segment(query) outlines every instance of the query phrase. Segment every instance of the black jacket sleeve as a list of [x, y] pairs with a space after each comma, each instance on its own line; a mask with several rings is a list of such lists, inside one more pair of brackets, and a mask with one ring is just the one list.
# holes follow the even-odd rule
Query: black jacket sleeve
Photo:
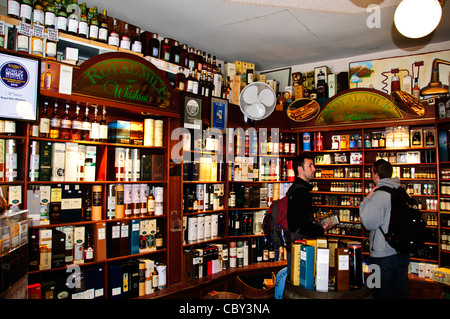
[[298, 229], [300, 234], [309, 237], [318, 237], [323, 236], [324, 232], [323, 227], [314, 223], [314, 216], [312, 202], [312, 197], [308, 189], [304, 187], [299, 187], [293, 191], [293, 195], [288, 202], [287, 218], [289, 230], [292, 232], [296, 232]]

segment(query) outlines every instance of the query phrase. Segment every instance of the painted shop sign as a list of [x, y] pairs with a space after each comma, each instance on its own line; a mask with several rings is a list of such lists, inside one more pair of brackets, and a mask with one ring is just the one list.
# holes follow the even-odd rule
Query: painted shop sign
[[315, 122], [315, 125], [342, 124], [350, 124], [354, 122], [367, 122], [388, 120], [403, 119], [402, 113], [390, 99], [388, 95], [381, 94], [374, 90], [351, 89], [343, 92], [325, 103]]
[[98, 55], [83, 63], [79, 69], [75, 71], [72, 92], [74, 94], [98, 97], [103, 98], [117, 102], [147, 106], [167, 108], [171, 108], [172, 86], [165, 76], [165, 74], [148, 61], [132, 54], [118, 52], [120, 53], [107, 53]]

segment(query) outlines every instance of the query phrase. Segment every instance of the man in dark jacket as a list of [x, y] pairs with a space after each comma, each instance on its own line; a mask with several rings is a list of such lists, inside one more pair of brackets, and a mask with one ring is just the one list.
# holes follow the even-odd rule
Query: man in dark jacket
[[[327, 224], [323, 226], [314, 223], [314, 215], [311, 191], [313, 187], [310, 183], [314, 178], [315, 169], [313, 159], [306, 154], [303, 154], [296, 158], [293, 163], [293, 168], [295, 175], [295, 181], [286, 194], [289, 198], [288, 203], [287, 216], [288, 228], [292, 235], [292, 240], [306, 238], [316, 238], [324, 235], [324, 231], [331, 228], [331, 221]], [[288, 273], [290, 273], [290, 259], [291, 255], [290, 251], [290, 247], [287, 247], [287, 251]], [[294, 184], [300, 184], [304, 187], [295, 187]]]

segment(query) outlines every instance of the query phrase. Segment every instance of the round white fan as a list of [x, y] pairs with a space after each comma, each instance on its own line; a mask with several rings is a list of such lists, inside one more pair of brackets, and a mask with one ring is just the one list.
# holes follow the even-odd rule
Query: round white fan
[[244, 87], [240, 94], [239, 103], [240, 108], [244, 115], [250, 119], [255, 120], [261, 120], [267, 117], [272, 113], [275, 108], [276, 104], [276, 97], [275, 93], [271, 87], [267, 84], [262, 82], [254, 82]]

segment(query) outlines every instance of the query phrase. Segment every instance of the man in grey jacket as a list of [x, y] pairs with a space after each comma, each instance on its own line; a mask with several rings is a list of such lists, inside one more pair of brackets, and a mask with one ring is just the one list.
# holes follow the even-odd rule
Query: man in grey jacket
[[[372, 190], [365, 198], [360, 205], [360, 216], [362, 224], [369, 231], [370, 255], [371, 264], [377, 264], [380, 268], [380, 287], [375, 287], [372, 291], [374, 299], [385, 299], [398, 298], [402, 299], [409, 298], [408, 268], [410, 260], [409, 254], [400, 254], [386, 242], [383, 233], [379, 230], [380, 226], [384, 232], [387, 233], [390, 219], [391, 201], [391, 195], [385, 191], [376, 191]], [[377, 188], [381, 186], [387, 186], [393, 188], [401, 187], [399, 177], [392, 178], [392, 165], [386, 161], [381, 159], [376, 161], [372, 167], [372, 178]]]

